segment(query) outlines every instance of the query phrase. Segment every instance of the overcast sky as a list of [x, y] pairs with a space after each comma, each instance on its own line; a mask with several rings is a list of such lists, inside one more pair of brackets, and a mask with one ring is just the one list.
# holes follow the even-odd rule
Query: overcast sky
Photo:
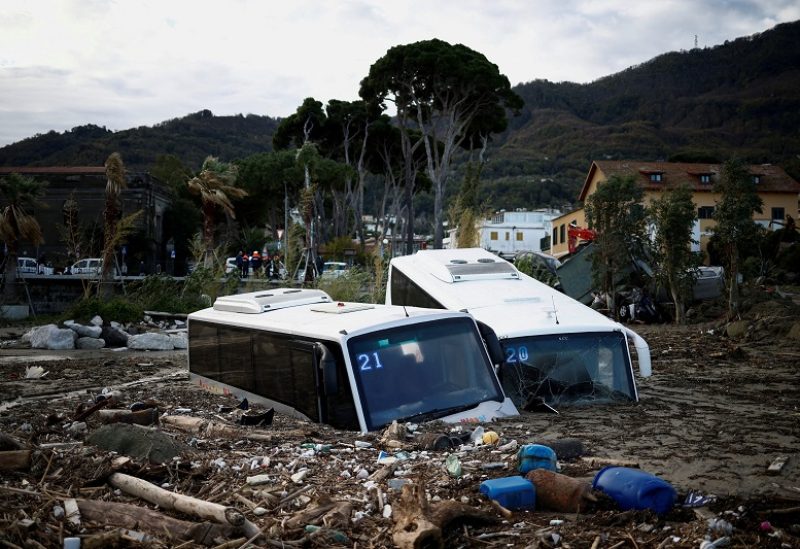
[[274, 116], [290, 115], [306, 96], [322, 99], [356, 99], [360, 81], [368, 72], [370, 65], [394, 45], [435, 38], [466, 45], [486, 55], [515, 84], [541, 78], [557, 81], [589, 82], [666, 52], [693, 48], [696, 34], [700, 48], [766, 30], [779, 23], [800, 19], [800, 3], [796, 0], [337, 0], [188, 1], [150, 0], [0, 0], [0, 146], [52, 129], [60, 132], [89, 122], [116, 130], [155, 123], [208, 108], [218, 115], [250, 113]]

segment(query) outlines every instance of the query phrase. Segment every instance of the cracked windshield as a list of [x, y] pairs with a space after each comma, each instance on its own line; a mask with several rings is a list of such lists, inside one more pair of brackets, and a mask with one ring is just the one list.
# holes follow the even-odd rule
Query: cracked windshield
[[423, 323], [372, 333], [354, 338], [347, 343], [368, 427], [373, 429], [397, 419], [422, 420], [433, 419], [469, 409], [487, 400], [502, 402], [503, 398], [482, 344], [475, 333], [473, 322], [465, 317], [445, 321]]
[[635, 399], [635, 390], [624, 337], [620, 332], [603, 333], [566, 334], [504, 339], [501, 343], [506, 359], [500, 370], [500, 376], [505, 393], [519, 406], [530, 410], [543, 401], [551, 405], [602, 400], [624, 400]]

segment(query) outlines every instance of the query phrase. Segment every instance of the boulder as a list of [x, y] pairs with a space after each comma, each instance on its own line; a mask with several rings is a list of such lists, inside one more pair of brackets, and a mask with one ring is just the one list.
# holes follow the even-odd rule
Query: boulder
[[30, 333], [30, 342], [32, 348], [56, 350], [61, 349], [74, 349], [77, 335], [72, 329], [60, 329], [54, 324], [49, 324], [32, 329]]
[[187, 335], [184, 331], [183, 333], [173, 334], [169, 336], [173, 343], [174, 349], [188, 349], [188, 339]]
[[793, 340], [800, 341], [800, 322], [795, 322], [791, 327], [787, 335], [788, 338]]
[[169, 462], [175, 457], [192, 452], [190, 448], [174, 440], [168, 435], [155, 429], [121, 423], [106, 425], [96, 430], [88, 437], [87, 442], [103, 450], [112, 451], [141, 460], [148, 460], [153, 463], [164, 463]]
[[726, 333], [729, 338], [734, 339], [740, 339], [744, 337], [747, 333], [749, 328], [749, 322], [745, 320], [740, 320], [728, 323], [726, 327]]
[[102, 327], [93, 325], [89, 326], [84, 325], [74, 322], [66, 326], [74, 331], [81, 337], [97, 338], [101, 336], [102, 332]]
[[172, 340], [169, 335], [152, 332], [130, 336], [128, 339], [127, 345], [129, 349], [146, 350], [173, 350], [174, 346]]
[[95, 315], [90, 321], [90, 324], [94, 326], [102, 326], [103, 324], [103, 319], [99, 315]]
[[125, 347], [128, 343], [129, 334], [123, 330], [119, 326], [115, 327], [112, 322], [112, 326], [103, 326], [101, 336], [106, 343], [106, 346], [111, 347]]
[[105, 341], [102, 339], [91, 337], [80, 337], [75, 344], [78, 349], [99, 349], [105, 347]]

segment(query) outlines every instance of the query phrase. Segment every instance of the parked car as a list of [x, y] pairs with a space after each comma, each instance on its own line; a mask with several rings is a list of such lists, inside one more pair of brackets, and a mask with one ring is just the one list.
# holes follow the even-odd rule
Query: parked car
[[22, 275], [27, 274], [38, 274], [38, 263], [35, 258], [25, 257], [17, 257], [17, 273]]
[[[99, 276], [102, 272], [102, 266], [103, 262], [102, 258], [85, 258], [87, 259], [82, 259], [76, 262], [69, 268], [70, 274], [77, 275], [86, 275]], [[118, 272], [115, 268], [115, 274], [119, 274]]]
[[349, 271], [347, 263], [341, 262], [329, 261], [324, 263], [321, 275], [322, 278], [329, 279], [339, 278], [347, 275]]

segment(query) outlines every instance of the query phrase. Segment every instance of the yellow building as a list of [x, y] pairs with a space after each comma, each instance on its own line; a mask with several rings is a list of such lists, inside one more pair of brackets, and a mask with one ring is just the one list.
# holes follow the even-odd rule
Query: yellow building
[[[647, 205], [659, 196], [667, 186], [687, 184], [694, 189], [694, 199], [698, 212], [698, 218], [694, 230], [694, 239], [701, 243], [693, 248], [705, 251], [711, 230], [715, 223], [712, 218], [715, 206], [721, 196], [712, 190], [722, 171], [722, 164], [691, 163], [645, 162], [630, 160], [615, 161], [593, 161], [578, 199], [582, 204], [604, 182], [613, 176], [633, 176], [644, 189], [644, 201]], [[754, 221], [764, 226], [779, 228], [774, 222], [784, 222], [787, 215], [796, 219], [798, 215], [798, 197], [800, 193], [800, 184], [778, 166], [764, 164], [749, 166], [749, 171], [757, 186], [759, 196], [763, 199], [762, 213], [754, 214]], [[570, 225], [587, 228], [584, 209], [580, 208], [552, 219], [551, 254], [560, 258], [568, 253], [568, 234]]]

